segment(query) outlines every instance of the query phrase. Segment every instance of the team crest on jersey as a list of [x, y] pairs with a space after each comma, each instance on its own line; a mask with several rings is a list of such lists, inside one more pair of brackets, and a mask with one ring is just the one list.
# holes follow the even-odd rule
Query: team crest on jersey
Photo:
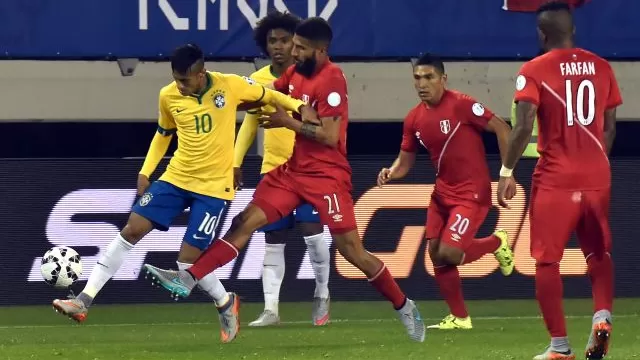
[[450, 120], [449, 119], [445, 119], [440, 121], [440, 128], [442, 133], [447, 134], [451, 131], [450, 122]]
[[310, 99], [309, 95], [305, 94], [302, 95], [302, 100], [304, 103], [308, 105], [310, 101]]
[[140, 206], [144, 206], [143, 207], [149, 204], [153, 197], [152, 194], [147, 192], [148, 193], [144, 193], [139, 202]]
[[224, 107], [226, 103], [225, 97], [223, 91], [216, 91], [213, 96], [213, 101], [216, 108], [220, 109]]

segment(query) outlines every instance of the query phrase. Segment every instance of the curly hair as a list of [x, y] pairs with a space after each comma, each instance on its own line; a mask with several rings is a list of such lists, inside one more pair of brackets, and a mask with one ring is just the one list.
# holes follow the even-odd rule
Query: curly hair
[[264, 54], [268, 54], [267, 49], [267, 37], [270, 31], [276, 29], [282, 29], [294, 35], [297, 25], [300, 23], [301, 19], [292, 13], [287, 12], [271, 11], [263, 18], [258, 21], [254, 30], [254, 39], [257, 45], [262, 51]]

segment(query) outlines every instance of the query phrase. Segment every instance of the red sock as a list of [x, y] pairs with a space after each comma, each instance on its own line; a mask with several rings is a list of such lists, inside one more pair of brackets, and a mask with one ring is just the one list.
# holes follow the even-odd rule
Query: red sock
[[551, 337], [566, 337], [567, 335], [563, 306], [563, 286], [558, 263], [553, 264], [537, 264], [535, 277], [536, 283], [536, 295], [543, 318]]
[[234, 259], [238, 256], [238, 249], [231, 244], [221, 239], [219, 239], [212, 244], [198, 259], [188, 270], [198, 281], [218, 268], [221, 267]]
[[461, 281], [457, 267], [458, 266], [446, 265], [447, 266], [434, 267], [436, 281], [439, 287], [441, 293], [450, 309], [451, 314], [459, 318], [464, 318], [468, 317], [468, 314], [464, 300]]
[[378, 273], [378, 274], [371, 279], [368, 280], [374, 288], [388, 300], [392, 303], [395, 309], [397, 310], [403, 307], [405, 303], [407, 298], [394, 279], [384, 264], [382, 268]]
[[594, 313], [600, 310], [605, 310], [612, 311], [613, 297], [613, 263], [609, 253], [605, 253], [601, 255], [590, 254], [587, 258], [588, 269], [588, 273], [592, 286], [592, 293], [594, 304]]
[[478, 260], [487, 254], [495, 252], [501, 245], [501, 240], [497, 236], [491, 235], [485, 238], [477, 239], [473, 239], [472, 244], [466, 249], [465, 254], [462, 265], [470, 263]]

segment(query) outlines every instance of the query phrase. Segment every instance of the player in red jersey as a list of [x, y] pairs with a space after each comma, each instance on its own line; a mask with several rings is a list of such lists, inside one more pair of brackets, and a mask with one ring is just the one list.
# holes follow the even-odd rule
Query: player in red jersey
[[[443, 61], [429, 54], [420, 56], [413, 68], [414, 85], [421, 101], [405, 117], [401, 150], [397, 159], [391, 167], [382, 169], [378, 177], [378, 185], [381, 186], [391, 180], [403, 178], [413, 166], [420, 145], [426, 148], [437, 171], [435, 188], [428, 209], [425, 236], [428, 242], [430, 256], [434, 265], [435, 277], [441, 292], [450, 309], [450, 313], [439, 324], [428, 327], [445, 330], [473, 328], [464, 302], [458, 266], [473, 262], [492, 252], [500, 264], [501, 272], [507, 277], [514, 269], [513, 253], [510, 248], [506, 231], [498, 229], [493, 235], [480, 239], [473, 239], [491, 207], [491, 184], [481, 132], [486, 131], [495, 133], [502, 154], [506, 149], [510, 128], [504, 121], [471, 97], [456, 91], [446, 89], [446, 76]], [[510, 194], [515, 194], [515, 181], [511, 178], [508, 185]]]
[[611, 329], [611, 316], [613, 297], [613, 267], [610, 255], [611, 235], [608, 220], [611, 170], [608, 157], [615, 134], [616, 109], [622, 102], [616, 79], [609, 62], [592, 53], [574, 46], [573, 35], [575, 30], [570, 9], [563, 3], [554, 2], [541, 7], [537, 14], [538, 33], [542, 46], [547, 52], [523, 65], [516, 79], [517, 121], [510, 138], [508, 152], [502, 167], [497, 199], [503, 207], [511, 194], [505, 194], [504, 187], [531, 135], [533, 121], [537, 114], [539, 127], [538, 150], [541, 155], [533, 175], [530, 204], [531, 254], [536, 261], [536, 296], [552, 341], [549, 348], [534, 359], [575, 359], [568, 341], [562, 302], [563, 286], [559, 270], [560, 262], [571, 233], [575, 231], [588, 265], [588, 273], [592, 286], [594, 305], [593, 325], [586, 349], [586, 359], [602, 359], [607, 354]]
[[423, 342], [425, 335], [425, 328], [417, 308], [413, 301], [406, 297], [384, 264], [376, 257], [364, 249], [356, 224], [351, 189], [351, 169], [346, 156], [346, 133], [348, 121], [348, 100], [346, 79], [340, 68], [329, 60], [327, 50], [332, 39], [332, 29], [325, 19], [315, 17], [302, 21], [295, 30], [293, 54], [296, 61], [273, 85], [275, 89], [305, 101], [317, 110], [317, 114], [303, 114], [304, 121], [294, 120], [281, 108], [269, 116], [262, 119], [265, 127], [286, 127], [296, 132], [296, 142], [292, 156], [286, 163], [267, 173], [259, 184], [252, 201], [243, 212], [234, 218], [231, 228], [224, 237], [213, 244], [188, 271], [167, 271], [145, 264], [147, 270], [161, 286], [179, 296], [188, 296], [198, 279], [231, 261], [238, 255], [238, 251], [245, 246], [254, 231], [287, 215], [301, 203], [308, 202], [318, 211], [322, 222], [328, 226], [340, 253], [351, 263], [363, 271], [373, 286], [392, 303], [412, 340]]

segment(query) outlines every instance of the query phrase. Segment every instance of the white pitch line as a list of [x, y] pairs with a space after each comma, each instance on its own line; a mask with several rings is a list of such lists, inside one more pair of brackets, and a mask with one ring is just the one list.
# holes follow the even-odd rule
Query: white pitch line
[[[123, 327], [146, 326], [185, 326], [212, 325], [212, 322], [166, 322], [164, 323], [129, 323], [107, 324], [93, 324], [79, 325], [83, 327]], [[489, 316], [487, 317], [473, 317], [474, 321], [517, 320], [534, 320], [543, 319], [539, 316]], [[26, 329], [49, 328], [68, 328], [70, 324], [58, 324], [54, 325], [16, 325], [0, 326], [0, 329]], [[396, 319], [388, 318], [382, 319], [331, 319], [330, 323], [369, 323], [397, 321]], [[298, 325], [311, 324], [311, 321], [281, 321], [280, 324], [287, 325]], [[614, 315], [614, 320], [617, 318], [635, 318], [639, 316], [638, 314], [622, 314], [620, 315]], [[566, 316], [567, 319], [589, 319], [593, 317], [589, 315], [580, 315], [576, 316]], [[440, 321], [440, 318], [424, 318], [424, 322]]]

